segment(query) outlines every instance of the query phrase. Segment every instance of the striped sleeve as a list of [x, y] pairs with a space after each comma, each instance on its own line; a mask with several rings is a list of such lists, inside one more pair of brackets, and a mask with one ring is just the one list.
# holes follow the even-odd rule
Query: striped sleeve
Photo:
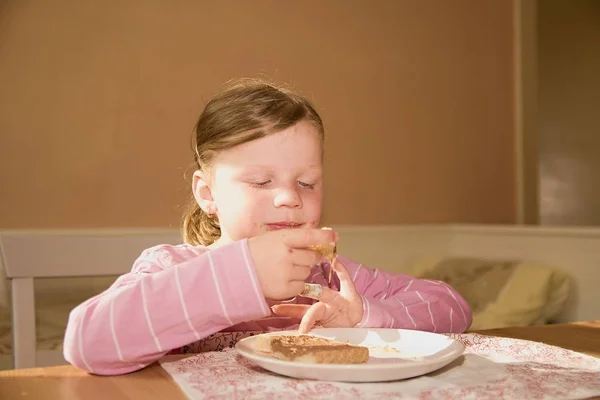
[[439, 281], [420, 279], [404, 274], [394, 274], [378, 269], [372, 269], [340, 256], [338, 258], [347, 269], [363, 302], [363, 319], [355, 326], [362, 327], [397, 328], [410, 329], [442, 333], [462, 333], [468, 329], [472, 321], [472, 312], [466, 300], [454, 289], [446, 283]]
[[131, 272], [120, 277], [109, 289], [79, 305], [70, 314], [64, 341], [64, 353], [66, 360], [79, 368], [95, 374], [108, 375], [128, 373], [147, 366], [170, 351], [242, 322], [262, 318], [271, 314], [258, 283], [246, 240], [199, 254], [190, 250], [184, 251], [175, 246], [159, 246], [143, 253], [136, 261]]

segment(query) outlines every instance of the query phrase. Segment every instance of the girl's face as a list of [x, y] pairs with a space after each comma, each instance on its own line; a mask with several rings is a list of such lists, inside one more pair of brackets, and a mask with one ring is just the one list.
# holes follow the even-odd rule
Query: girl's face
[[222, 235], [217, 244], [221, 245], [233, 241], [252, 237], [271, 230], [300, 227], [318, 227], [321, 214], [322, 198], [322, 150], [321, 137], [318, 131], [310, 122], [302, 121], [283, 131], [219, 152], [212, 167], [210, 179], [204, 180], [199, 174], [194, 177], [194, 193], [201, 206], [215, 211], [219, 219]]

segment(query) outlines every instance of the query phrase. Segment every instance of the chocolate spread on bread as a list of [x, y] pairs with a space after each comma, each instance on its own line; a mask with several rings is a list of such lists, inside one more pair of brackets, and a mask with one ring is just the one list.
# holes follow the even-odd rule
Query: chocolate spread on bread
[[275, 357], [286, 360], [319, 363], [342, 364], [354, 364], [367, 362], [369, 358], [369, 352], [368, 348], [307, 335], [301, 335], [285, 336], [275, 336], [271, 338], [271, 351]]

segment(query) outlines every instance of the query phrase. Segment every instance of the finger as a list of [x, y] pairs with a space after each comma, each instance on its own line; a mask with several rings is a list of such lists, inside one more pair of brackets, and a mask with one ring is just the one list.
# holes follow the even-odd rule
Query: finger
[[283, 298], [288, 298], [297, 297], [299, 293], [303, 291], [305, 284], [305, 282], [300, 280], [295, 280], [297, 281], [291, 281], [288, 286], [286, 292], [288, 296]]
[[316, 322], [320, 320], [325, 316], [326, 310], [326, 306], [323, 302], [319, 302], [314, 304], [307, 310], [302, 318], [301, 322], [298, 329], [301, 334], [308, 333], [312, 329]]
[[284, 243], [291, 248], [304, 249], [314, 245], [330, 245], [337, 242], [338, 238], [338, 234], [334, 230], [311, 228], [300, 228], [298, 229], [288, 229], [280, 231]]
[[292, 266], [290, 271], [290, 275], [289, 277], [290, 281], [300, 281], [304, 282], [310, 275], [310, 267], [308, 266]]
[[291, 249], [292, 251], [290, 257], [292, 264], [300, 266], [311, 266], [317, 264], [321, 259], [321, 254], [316, 251], [304, 249]]
[[340, 281], [340, 290], [341, 294], [345, 296], [349, 294], [353, 294], [356, 293], [355, 285], [349, 273], [343, 264], [336, 257], [331, 264], [331, 266], [336, 273]]
[[292, 304], [283, 304], [279, 305], [275, 305], [271, 307], [273, 312], [278, 315], [283, 316], [300, 319], [304, 316], [307, 311], [311, 306], [310, 305]]
[[[329, 304], [335, 303], [339, 298], [340, 294], [338, 291], [316, 284], [305, 283], [305, 287], [303, 291], [299, 295], [303, 297], [311, 298]], [[315, 287], [320, 290], [314, 290]]]
[[319, 284], [309, 283], [304, 283], [304, 287], [302, 292], [298, 295], [304, 297], [318, 300], [320, 298], [323, 291], [323, 286]]

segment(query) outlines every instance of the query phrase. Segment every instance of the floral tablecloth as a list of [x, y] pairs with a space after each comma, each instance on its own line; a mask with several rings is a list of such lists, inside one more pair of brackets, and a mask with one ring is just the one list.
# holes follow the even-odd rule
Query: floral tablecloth
[[464, 355], [446, 367], [426, 375], [406, 380], [380, 383], [348, 383], [302, 380], [277, 375], [260, 368], [237, 353], [235, 349], [227, 347], [222, 351], [214, 351], [190, 355], [166, 356], [159, 362], [190, 399], [382, 399], [544, 399], [583, 399], [600, 395], [600, 359], [557, 347], [524, 340], [486, 336], [477, 334], [449, 334], [454, 338], [460, 340], [466, 347]]

